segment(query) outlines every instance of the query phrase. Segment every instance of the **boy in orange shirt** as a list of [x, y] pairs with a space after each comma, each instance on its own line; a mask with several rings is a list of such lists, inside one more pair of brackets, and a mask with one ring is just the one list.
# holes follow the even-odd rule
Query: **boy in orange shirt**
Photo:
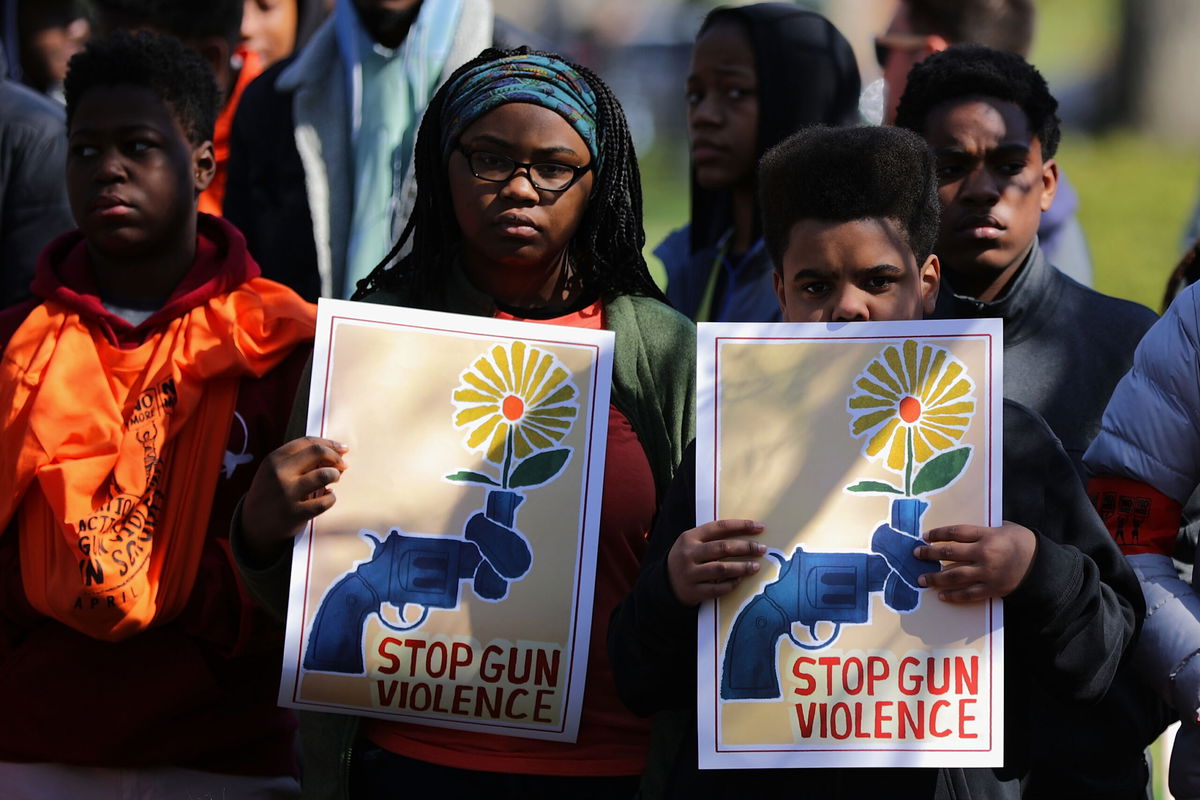
[[219, 92], [203, 59], [173, 39], [144, 33], [94, 41], [72, 60], [66, 83], [69, 146], [66, 184], [77, 229], [54, 240], [41, 255], [31, 301], [0, 314], [0, 488], [0, 700], [11, 723], [0, 726], [0, 781], [7, 797], [109, 797], [117, 786], [151, 795], [290, 797], [295, 793], [291, 715], [275, 707], [281, 634], [249, 600], [230, 561], [226, 535], [232, 511], [261, 457], [277, 445], [313, 330], [315, 310], [287, 288], [261, 278], [236, 228], [197, 211], [197, 198], [215, 171], [211, 137]]

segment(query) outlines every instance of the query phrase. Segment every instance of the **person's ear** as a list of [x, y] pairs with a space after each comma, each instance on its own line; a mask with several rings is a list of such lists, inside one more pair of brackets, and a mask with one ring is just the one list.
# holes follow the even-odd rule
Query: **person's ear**
[[781, 312], [781, 318], [787, 322], [786, 295], [784, 288], [784, 281], [780, 269], [777, 268], [772, 271], [774, 289], [778, 300]]
[[925, 319], [933, 315], [940, 287], [940, 263], [937, 255], [931, 253], [919, 268], [918, 276], [922, 300], [922, 308]]
[[214, 148], [211, 141], [205, 141], [192, 149], [192, 170], [195, 193], [199, 194], [208, 188], [216, 173], [216, 161]]
[[1043, 212], [1048, 211], [1050, 209], [1057, 191], [1058, 179], [1058, 170], [1056, 161], [1052, 158], [1045, 161], [1042, 170], [1043, 192], [1040, 207]]

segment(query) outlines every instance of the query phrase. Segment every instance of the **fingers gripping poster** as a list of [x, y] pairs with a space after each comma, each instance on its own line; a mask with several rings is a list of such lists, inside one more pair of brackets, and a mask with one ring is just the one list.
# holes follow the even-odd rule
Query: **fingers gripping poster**
[[698, 344], [697, 521], [752, 519], [765, 525], [755, 538], [768, 548], [757, 572], [743, 579], [732, 592], [701, 607], [698, 632], [699, 761], [703, 769], [856, 766], [993, 766], [1002, 764], [1003, 650], [1001, 601], [953, 603], [922, 586], [921, 575], [942, 570], [942, 563], [918, 559], [914, 552], [933, 528], [957, 524], [1000, 525], [1002, 328], [997, 320], [765, 325], [701, 324]]
[[295, 543], [281, 702], [287, 706], [535, 738], [575, 741], [587, 660], [609, 401], [613, 336], [610, 332], [480, 318], [341, 301], [320, 301], [309, 406], [309, 434], [345, 443], [347, 468], [333, 488], [337, 502], [312, 522]]

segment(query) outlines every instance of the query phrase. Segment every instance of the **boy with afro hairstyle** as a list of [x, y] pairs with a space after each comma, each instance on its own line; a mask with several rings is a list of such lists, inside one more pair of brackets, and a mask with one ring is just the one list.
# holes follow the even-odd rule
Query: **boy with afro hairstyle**
[[233, 119], [244, 91], [265, 69], [258, 53], [242, 44], [241, 30], [245, 0], [90, 0], [96, 11], [99, 34], [107, 35], [118, 30], [146, 30], [179, 38], [185, 46], [201, 55], [213, 71], [219, 92], [218, 113], [212, 138], [216, 162], [216, 172], [207, 189], [200, 195], [199, 210], [205, 213], [221, 215], [224, 198]]
[[212, 134], [218, 91], [206, 63], [171, 37], [120, 34], [93, 42], [72, 60], [66, 82], [68, 138], [67, 192], [78, 229], [54, 239], [40, 257], [31, 301], [0, 313], [0, 696], [9, 724], [0, 725], [0, 780], [5, 798], [112, 797], [118, 789], [142, 796], [294, 797], [292, 716], [276, 706], [282, 632], [249, 599], [232, 563], [226, 538], [232, 512], [262, 457], [277, 445], [314, 328], [315, 310], [287, 288], [263, 279], [235, 227], [197, 211], [197, 198], [214, 174]]
[[[1038, 414], [1006, 400], [1003, 423], [1003, 525], [995, 528], [961, 525], [932, 529], [916, 555], [927, 561], [946, 560], [948, 568], [923, 576], [944, 602], [971, 602], [991, 597], [1004, 597], [1006, 625], [1005, 766], [997, 769], [915, 769], [697, 770], [696, 689], [690, 664], [696, 649], [696, 605], [729, 592], [742, 578], [761, 569], [765, 548], [752, 538], [764, 528], [752, 520], [720, 520], [696, 526], [694, 445], [689, 450], [659, 513], [637, 583], [612, 617], [608, 643], [619, 692], [632, 711], [659, 715], [645, 795], [684, 798], [740, 798], [748, 795], [793, 796], [802, 781], [804, 798], [1018, 798], [1030, 763], [1029, 730], [1047, 692], [1081, 702], [1102, 697], [1143, 612], [1135, 579], [1090, 504], [1066, 454]], [[793, 135], [764, 156], [759, 172], [765, 236], [777, 268], [775, 283], [785, 322], [826, 322], [917, 319], [932, 311], [939, 285], [940, 261], [931, 251], [939, 223], [933, 158], [919, 137], [897, 128], [811, 129]]]

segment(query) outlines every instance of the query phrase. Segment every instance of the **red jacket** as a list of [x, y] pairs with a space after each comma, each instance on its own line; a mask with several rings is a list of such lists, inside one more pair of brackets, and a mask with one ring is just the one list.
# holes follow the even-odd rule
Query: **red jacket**
[[[300, 347], [263, 378], [243, 380], [229, 431], [212, 433], [227, 436], [226, 452], [195, 588], [185, 610], [173, 620], [119, 643], [96, 641], [38, 613], [27, 602], [21, 580], [18, 540], [13, 527], [0, 536], [0, 706], [13, 724], [0, 725], [0, 761], [43, 761], [92, 766], [177, 766], [231, 774], [276, 775], [293, 773], [293, 717], [276, 705], [283, 638], [281, 628], [252, 601], [237, 575], [226, 540], [232, 513], [263, 457], [280, 444], [296, 387], [310, 348]], [[33, 285], [35, 300], [0, 312], [0, 346], [4, 346], [29, 312], [44, 299], [52, 298], [77, 310], [114, 344], [134, 346], [157, 326], [259, 274], [240, 233], [225, 221], [201, 214], [195, 265], [163, 307], [137, 328], [103, 309], [79, 231], [60, 236], [42, 253]]]

